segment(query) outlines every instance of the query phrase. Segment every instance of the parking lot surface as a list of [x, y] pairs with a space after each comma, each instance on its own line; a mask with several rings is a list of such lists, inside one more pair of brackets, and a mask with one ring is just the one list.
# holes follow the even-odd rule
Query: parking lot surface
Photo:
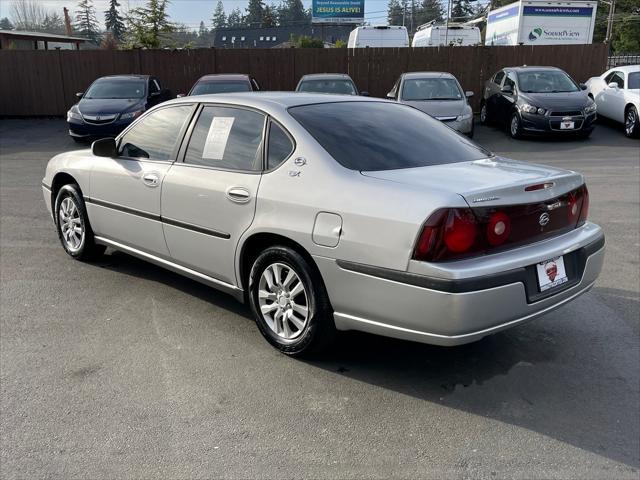
[[640, 145], [609, 125], [599, 125], [589, 141], [512, 140], [498, 129], [477, 127], [475, 141], [504, 156], [577, 170], [585, 173], [591, 196], [590, 219], [603, 227], [607, 236], [607, 257], [602, 275], [593, 291], [538, 320], [465, 346], [452, 348], [435, 347], [352, 333], [344, 334], [333, 350], [317, 359], [302, 361], [283, 357], [263, 340], [247, 309], [228, 296], [124, 254], [111, 252], [94, 265], [74, 261], [64, 253], [44, 205], [40, 185], [47, 160], [56, 153], [79, 147], [68, 138], [63, 120], [2, 120], [0, 126], [0, 362], [1, 442], [0, 475], [3, 479], [43, 477], [74, 478], [301, 478], [638, 478], [640, 465], [640, 349], [639, 272]]

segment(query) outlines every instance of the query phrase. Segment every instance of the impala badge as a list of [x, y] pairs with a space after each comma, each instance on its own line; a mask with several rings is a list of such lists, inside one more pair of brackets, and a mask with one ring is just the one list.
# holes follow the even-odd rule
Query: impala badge
[[543, 227], [547, 225], [550, 221], [550, 216], [549, 214], [545, 212], [546, 213], [542, 213], [539, 218], [539, 225]]

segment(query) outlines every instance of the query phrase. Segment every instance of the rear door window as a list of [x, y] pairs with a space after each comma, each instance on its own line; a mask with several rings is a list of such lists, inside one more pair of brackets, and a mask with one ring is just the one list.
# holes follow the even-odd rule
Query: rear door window
[[409, 168], [476, 160], [488, 157], [492, 154], [425, 113], [406, 105], [388, 102], [365, 102], [347, 101], [307, 105], [289, 108], [289, 112], [318, 142], [336, 161], [345, 167], [353, 170], [370, 171]]
[[494, 77], [493, 81], [496, 85], [500, 86], [505, 75], [505, 72], [503, 71], [499, 71]]
[[267, 171], [275, 168], [288, 158], [294, 149], [294, 145], [288, 134], [275, 122], [271, 122], [270, 125], [267, 146]]

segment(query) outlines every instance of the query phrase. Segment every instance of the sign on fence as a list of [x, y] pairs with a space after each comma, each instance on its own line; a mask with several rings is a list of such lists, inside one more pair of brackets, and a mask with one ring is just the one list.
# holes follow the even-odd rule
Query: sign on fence
[[364, 22], [364, 0], [312, 0], [312, 23], [354, 23], [356, 24]]

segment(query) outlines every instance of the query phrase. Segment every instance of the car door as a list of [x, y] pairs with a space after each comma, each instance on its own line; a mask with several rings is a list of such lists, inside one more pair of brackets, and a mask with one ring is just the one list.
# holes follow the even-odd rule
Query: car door
[[[498, 95], [496, 96], [497, 100], [496, 107], [497, 105], [497, 117], [505, 122], [509, 120], [513, 105], [515, 104], [517, 97], [517, 87], [515, 77], [515, 72], [507, 71]], [[505, 87], [511, 88], [511, 92], [502, 91]]]
[[487, 111], [488, 115], [497, 120], [498, 110], [498, 101], [501, 94], [500, 90], [502, 85], [502, 82], [505, 76], [505, 72], [501, 70], [494, 75], [493, 79], [489, 82], [485, 88]]
[[169, 106], [155, 110], [142, 117], [118, 138], [118, 158], [96, 158], [91, 172], [90, 183], [90, 197], [87, 202], [89, 216], [93, 230], [96, 234], [154, 254], [169, 256], [164, 238], [160, 215], [161, 188], [163, 180], [177, 154], [189, 120], [193, 113], [195, 106], [191, 104]]
[[179, 264], [210, 276], [231, 285], [236, 285], [234, 258], [239, 238], [252, 222], [254, 217], [257, 193], [263, 168], [263, 142], [266, 119], [264, 114], [252, 109], [236, 106], [224, 106], [205, 104], [200, 109], [191, 127], [181, 155], [181, 161], [174, 164], [166, 175], [162, 190], [162, 211], [164, 234], [171, 257]]
[[[619, 122], [624, 122], [624, 109], [625, 105], [624, 100], [625, 77], [623, 72], [619, 71], [614, 71], [606, 81], [607, 85], [600, 94], [598, 105], [598, 111], [603, 115]], [[609, 83], [614, 83], [618, 86], [614, 88], [609, 87]]]

